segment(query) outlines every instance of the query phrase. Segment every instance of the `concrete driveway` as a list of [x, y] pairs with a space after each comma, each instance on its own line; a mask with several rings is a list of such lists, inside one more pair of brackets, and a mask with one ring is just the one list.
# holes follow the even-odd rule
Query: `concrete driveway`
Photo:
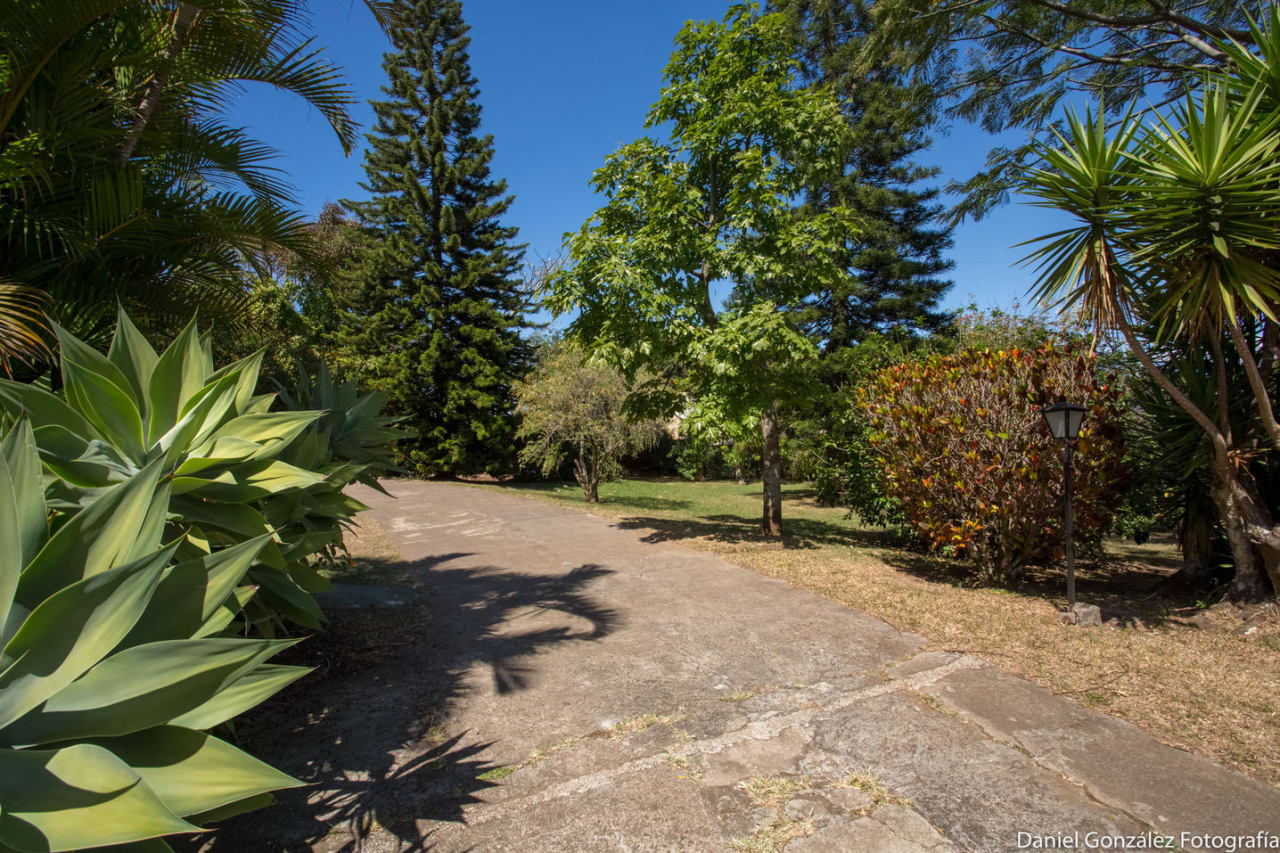
[[[700, 551], [642, 542], [643, 531], [623, 530], [598, 517], [466, 485], [402, 481], [387, 484], [395, 499], [363, 489], [357, 493], [399, 553], [416, 601], [400, 611], [361, 611], [363, 619], [407, 619], [411, 629], [357, 666], [324, 665], [242, 726], [248, 748], [313, 785], [280, 795], [281, 805], [230, 822], [210, 850], [578, 850], [997, 851], [1056, 848], [1147, 849], [1171, 836], [1170, 849], [1228, 849], [1228, 837], [1280, 834], [1280, 791], [1201, 758], [1160, 744], [1138, 729], [961, 655], [921, 651], [924, 639]], [[335, 631], [359, 623], [351, 610], [334, 610]]]

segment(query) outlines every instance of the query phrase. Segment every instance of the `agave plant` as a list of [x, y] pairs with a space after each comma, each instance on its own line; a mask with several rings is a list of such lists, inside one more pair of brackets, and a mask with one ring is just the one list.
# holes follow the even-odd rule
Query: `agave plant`
[[300, 371], [296, 387], [288, 390], [280, 385], [278, 402], [284, 409], [296, 411], [321, 410], [326, 414], [309, 425], [278, 458], [300, 468], [325, 474], [325, 481], [271, 500], [267, 518], [281, 530], [285, 538], [307, 542], [316, 548], [315, 555], [301, 559], [332, 565], [343, 551], [342, 534], [356, 513], [368, 507], [341, 491], [355, 481], [384, 492], [377, 477], [399, 470], [391, 460], [391, 445], [413, 432], [395, 426], [401, 419], [380, 415], [387, 393], [378, 391], [361, 395], [355, 382], [335, 383], [326, 365], [321, 362], [314, 383], [306, 372]]
[[[162, 354], [157, 354], [122, 310], [108, 354], [104, 356], [55, 324], [61, 351], [61, 392], [0, 379], [0, 416], [12, 422], [27, 414], [34, 424], [33, 436], [45, 466], [55, 477], [49, 488], [50, 506], [67, 512], [85, 507], [102, 492], [155, 464], [168, 492], [169, 523], [184, 528], [187, 551], [195, 547], [211, 550], [270, 535], [249, 575], [262, 588], [249, 604], [250, 616], [260, 622], [277, 614], [306, 627], [319, 627], [323, 617], [309, 593], [329, 588], [303, 557], [320, 546], [300, 534], [292, 538], [280, 531], [289, 513], [290, 494], [327, 482], [325, 473], [297, 466], [278, 458], [308, 426], [324, 415], [318, 411], [268, 412], [275, 395], [255, 395], [261, 352], [215, 371], [209, 339], [199, 332], [193, 320]], [[334, 512], [353, 509], [338, 492], [327, 499]]]
[[[38, 431], [23, 417], [8, 427], [0, 447], [0, 849], [58, 851], [143, 841], [170, 834], [201, 831], [208, 822], [267, 803], [272, 790], [301, 784], [207, 732], [304, 675], [307, 669], [265, 663], [290, 642], [217, 637], [253, 590], [240, 582], [271, 536], [264, 534], [234, 546], [176, 562], [178, 543], [162, 546], [171, 491], [178, 481], [165, 473], [172, 463], [160, 454], [118, 481], [92, 491], [75, 514], [50, 513], [43, 497]], [[154, 839], [146, 849], [167, 850], [165, 842]]]

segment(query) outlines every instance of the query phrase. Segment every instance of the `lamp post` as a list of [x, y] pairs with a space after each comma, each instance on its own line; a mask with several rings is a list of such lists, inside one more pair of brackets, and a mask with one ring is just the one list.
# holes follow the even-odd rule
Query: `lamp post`
[[1073, 452], [1087, 408], [1081, 405], [1067, 402], [1065, 398], [1060, 396], [1055, 404], [1042, 408], [1041, 413], [1053, 437], [1061, 443], [1064, 466], [1064, 546], [1067, 568], [1068, 613], [1074, 613], [1076, 603], [1075, 594], [1072, 494]]

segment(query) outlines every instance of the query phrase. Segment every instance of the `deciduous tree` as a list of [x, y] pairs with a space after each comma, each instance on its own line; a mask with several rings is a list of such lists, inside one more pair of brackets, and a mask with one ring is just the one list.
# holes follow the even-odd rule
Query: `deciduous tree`
[[624, 456], [650, 448], [658, 435], [660, 424], [653, 420], [633, 420], [622, 411], [628, 391], [624, 377], [615, 369], [599, 361], [589, 360], [581, 350], [563, 342], [547, 346], [534, 372], [516, 388], [521, 423], [518, 433], [527, 442], [520, 452], [521, 461], [538, 467], [544, 477], [553, 474], [568, 456], [572, 456], [574, 476], [588, 502], [598, 502], [598, 485], [616, 478], [621, 470], [619, 462]]
[[690, 22], [681, 30], [664, 76], [665, 86], [646, 119], [646, 128], [668, 131], [664, 140], [646, 136], [617, 150], [594, 175], [593, 185], [608, 201], [568, 242], [570, 266], [551, 279], [547, 303], [557, 314], [574, 313], [569, 334], [617, 366], [636, 384], [630, 403], [637, 412], [670, 416], [710, 399], [730, 419], [759, 416], [763, 448], [763, 528], [766, 535], [782, 534], [780, 412], [804, 387], [816, 347], [795, 325], [795, 308], [806, 296], [838, 282], [845, 274], [840, 252], [852, 235], [851, 216], [842, 208], [796, 213], [793, 200], [841, 168], [848, 127], [830, 93], [797, 87], [794, 47], [784, 15], [760, 15], [754, 6], [737, 5], [719, 22]]

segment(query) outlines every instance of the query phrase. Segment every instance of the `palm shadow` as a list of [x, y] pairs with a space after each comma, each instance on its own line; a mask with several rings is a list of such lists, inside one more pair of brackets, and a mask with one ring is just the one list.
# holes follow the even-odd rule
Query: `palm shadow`
[[[451, 710], [466, 696], [479, 664], [499, 695], [526, 689], [537, 680], [537, 655], [560, 644], [596, 641], [620, 627], [619, 613], [593, 600], [584, 589], [611, 571], [588, 563], [554, 575], [532, 575], [493, 566], [450, 567], [449, 563], [471, 555], [452, 552], [417, 561], [367, 560], [367, 574], [382, 582], [395, 577], [412, 588], [418, 601], [409, 607], [332, 610], [327, 628], [279, 656], [278, 661], [315, 667], [312, 673], [236, 721], [238, 746], [307, 784], [277, 793], [278, 805], [227, 820], [216, 832], [189, 841], [191, 848], [219, 853], [249, 850], [309, 851], [320, 840], [348, 839], [335, 850], [357, 851], [375, 826], [393, 834], [403, 850], [429, 850], [430, 822], [463, 822], [464, 808], [495, 783], [485, 777], [497, 768], [478, 756], [493, 743], [467, 741], [467, 732], [446, 730]], [[574, 626], [520, 630], [520, 615], [550, 610], [571, 616]]]

